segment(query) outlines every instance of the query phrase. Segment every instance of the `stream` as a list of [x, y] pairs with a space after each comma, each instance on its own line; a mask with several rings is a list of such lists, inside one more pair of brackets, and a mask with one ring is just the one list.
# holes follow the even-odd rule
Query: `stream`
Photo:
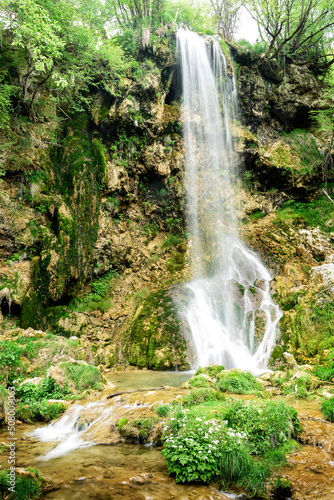
[[[107, 374], [109, 381], [115, 385], [115, 389], [109, 389], [88, 401], [72, 403], [66, 413], [77, 412], [75, 419], [84, 422], [86, 414], [90, 416], [91, 424], [81, 428], [81, 432], [75, 431], [63, 425], [63, 440], [57, 441], [60, 436], [55, 432], [64, 416], [54, 423], [47, 426], [22, 424], [17, 427], [16, 434], [17, 440], [16, 463], [18, 467], [37, 467], [49, 482], [53, 483], [54, 489], [45, 493], [42, 498], [58, 500], [93, 499], [162, 500], [213, 500], [232, 498], [247, 498], [231, 492], [220, 492], [212, 485], [191, 484], [187, 485], [176, 484], [173, 478], [168, 477], [165, 461], [161, 454], [161, 448], [144, 445], [119, 443], [113, 445], [112, 430], [119, 419], [128, 415], [136, 418], [136, 413], [142, 417], [150, 416], [151, 407], [161, 402], [167, 402], [186, 390], [167, 386], [178, 385], [191, 377], [192, 373], [162, 372], [151, 372], [146, 370]], [[334, 500], [334, 425], [321, 421], [319, 403], [312, 401], [284, 399], [296, 408], [305, 430], [303, 434], [304, 446], [289, 458], [290, 465], [282, 469], [282, 476], [289, 478], [294, 486], [294, 500], [315, 499]], [[107, 400], [107, 396], [112, 392], [138, 389], [145, 391], [126, 394]], [[73, 449], [74, 433], [83, 435], [79, 445]], [[4, 429], [0, 435], [0, 441], [7, 441], [7, 434]], [[162, 384], [166, 385], [164, 390], [149, 390]], [[250, 396], [232, 396], [236, 398], [250, 399]], [[58, 454], [60, 445], [65, 447]], [[103, 442], [107, 444], [93, 444]]]

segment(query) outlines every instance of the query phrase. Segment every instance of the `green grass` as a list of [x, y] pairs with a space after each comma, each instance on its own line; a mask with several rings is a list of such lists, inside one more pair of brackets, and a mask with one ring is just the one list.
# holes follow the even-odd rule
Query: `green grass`
[[51, 363], [53, 356], [60, 353], [73, 357], [77, 356], [80, 343], [78, 340], [74, 340], [64, 339], [50, 333], [45, 338], [28, 338], [21, 336], [16, 340], [12, 340], [0, 341], [0, 383], [6, 386], [15, 379], [22, 380], [27, 377], [27, 371], [33, 360], [38, 360], [39, 352], [42, 349], [48, 349], [49, 353], [49, 360], [42, 365], [37, 364], [36, 369], [29, 373], [29, 377], [41, 376], [45, 375]]
[[322, 414], [326, 419], [327, 420], [331, 422], [334, 422], [334, 396], [330, 398], [322, 403], [320, 407]]
[[30, 467], [26, 470], [31, 474], [21, 476], [20, 474], [16, 475], [15, 482], [15, 493], [8, 496], [8, 488], [9, 474], [6, 469], [0, 469], [0, 498], [7, 498], [11, 500], [34, 500], [39, 498], [42, 492], [42, 487], [45, 481], [37, 469]]
[[302, 170], [306, 173], [312, 173], [315, 171], [315, 167], [321, 165], [324, 159], [322, 154], [319, 152], [315, 138], [306, 131], [301, 129], [295, 129], [288, 133], [282, 133], [284, 141], [288, 144], [295, 150], [298, 155], [300, 159], [300, 163]]
[[332, 349], [330, 353], [329, 353], [325, 362], [323, 365], [317, 365], [315, 369], [315, 375], [322, 380], [332, 382], [334, 378], [334, 349]]
[[[334, 204], [324, 195], [309, 203], [296, 202], [292, 200], [283, 204], [282, 208], [278, 209], [276, 213], [276, 218], [274, 222], [277, 224], [284, 223], [298, 223], [302, 225], [313, 227], [319, 227], [324, 233], [329, 233], [334, 231]], [[329, 225], [327, 221], [331, 221]]]
[[102, 390], [103, 387], [101, 374], [98, 369], [94, 366], [82, 363], [63, 362], [58, 365], [64, 370], [67, 378], [74, 383], [76, 389], [81, 392], [88, 389]]
[[[176, 482], [186, 482], [199, 481], [207, 483], [214, 480], [220, 488], [242, 489], [252, 496], [262, 497], [265, 493], [265, 484], [272, 474], [278, 472], [280, 465], [286, 463], [286, 454], [291, 452], [298, 446], [293, 440], [301, 430], [296, 411], [282, 402], [230, 401], [206, 400], [200, 404], [190, 405], [185, 409], [185, 396], [181, 403], [175, 404], [171, 417], [167, 422], [163, 438], [164, 444], [163, 454], [166, 460], [168, 472], [175, 476]], [[210, 391], [207, 389], [195, 389], [199, 391]]]
[[46, 400], [36, 402], [22, 403], [18, 403], [16, 407], [16, 418], [21, 421], [31, 423], [29, 422], [43, 421], [48, 422], [59, 417], [66, 409], [66, 405], [63, 403], [50, 403]]
[[193, 378], [192, 376], [188, 382], [190, 386], [191, 387], [204, 388], [208, 388], [212, 386], [212, 382], [210, 382], [206, 377], [201, 374], [199, 375], [194, 375]]
[[215, 385], [216, 388], [224, 392], [239, 394], [259, 394], [263, 392], [263, 387], [259, 384], [254, 376], [250, 372], [244, 371], [240, 371], [235, 369], [227, 372], [223, 372], [219, 373], [217, 377], [217, 381]]

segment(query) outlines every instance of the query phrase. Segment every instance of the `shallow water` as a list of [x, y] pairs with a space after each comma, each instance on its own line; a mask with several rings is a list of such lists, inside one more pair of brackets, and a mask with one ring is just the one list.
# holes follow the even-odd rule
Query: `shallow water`
[[138, 371], [131, 371], [113, 372], [104, 374], [108, 381], [115, 385], [117, 391], [122, 390], [133, 390], [142, 389], [148, 390], [162, 386], [180, 387], [180, 386], [194, 375], [194, 371], [181, 372], [173, 371], [168, 371], [160, 372], [149, 370], [140, 370]]
[[[31, 436], [33, 430], [39, 429], [38, 433], [44, 436], [47, 426], [22, 424], [18, 426], [16, 435], [17, 439], [16, 466], [21, 467], [36, 466], [47, 479], [55, 484], [56, 489], [45, 494], [42, 498], [57, 500], [113, 499], [142, 500], [226, 500], [227, 496], [212, 486], [198, 485], [177, 485], [174, 480], [168, 476], [165, 463], [160, 448], [129, 444], [105, 445], [100, 444], [68, 451], [65, 455], [51, 458], [46, 461], [42, 458], [59, 443], [55, 441], [43, 441]], [[334, 450], [327, 445], [331, 440], [333, 426], [312, 419], [320, 419], [319, 403], [313, 401], [295, 400], [279, 397], [296, 408], [303, 419], [302, 423], [308, 427], [304, 446], [290, 459], [294, 466], [283, 469], [282, 476], [289, 477], [296, 486], [297, 490], [293, 498], [297, 500], [312, 500], [316, 498], [330, 500], [334, 499]], [[152, 388], [159, 385], [176, 385], [191, 377], [191, 373], [164, 372], [160, 373], [145, 370], [108, 374], [108, 379], [118, 387], [114, 390], [105, 391], [100, 397], [101, 405], [112, 405], [112, 400], [104, 400], [109, 392], [142, 388]], [[136, 393], [119, 397], [119, 404], [124, 400], [130, 410], [135, 413], [135, 409], [129, 408], [129, 403], [139, 407], [135, 401], [140, 398], [140, 406], [147, 404], [148, 417], [150, 411], [149, 407], [152, 402], [158, 402], [176, 395], [180, 390], [164, 390], [147, 393]], [[99, 406], [91, 402], [86, 403], [90, 412], [99, 411]], [[115, 410], [120, 413], [115, 415], [116, 421], [123, 416], [122, 409], [116, 401]], [[0, 433], [0, 441], [7, 441], [7, 434], [5, 430]], [[94, 425], [92, 423], [89, 438], [93, 440], [99, 436], [94, 437]], [[318, 441], [323, 438], [322, 447], [308, 445]], [[253, 397], [232, 395], [233, 398], [248, 399]], [[227, 498], [238, 498], [235, 493]], [[60, 437], [54, 434], [53, 439]]]

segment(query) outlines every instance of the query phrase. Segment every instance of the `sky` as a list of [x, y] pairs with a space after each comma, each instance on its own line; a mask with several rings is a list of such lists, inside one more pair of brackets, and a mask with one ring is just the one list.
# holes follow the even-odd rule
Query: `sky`
[[244, 7], [240, 7], [240, 15], [239, 26], [236, 32], [235, 37], [236, 40], [245, 39], [254, 44], [259, 36], [256, 22], [254, 20], [247, 11]]

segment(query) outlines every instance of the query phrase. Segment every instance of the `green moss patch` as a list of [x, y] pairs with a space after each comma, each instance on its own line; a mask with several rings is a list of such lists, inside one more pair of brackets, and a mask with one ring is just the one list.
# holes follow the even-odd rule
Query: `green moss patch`
[[128, 333], [128, 339], [124, 349], [124, 353], [131, 364], [141, 367], [146, 367], [151, 369], [162, 370], [178, 367], [180, 369], [188, 369], [189, 365], [187, 361], [187, 343], [181, 333], [181, 322], [175, 305], [170, 296], [170, 290], [167, 289], [150, 294], [143, 302], [136, 314]]

